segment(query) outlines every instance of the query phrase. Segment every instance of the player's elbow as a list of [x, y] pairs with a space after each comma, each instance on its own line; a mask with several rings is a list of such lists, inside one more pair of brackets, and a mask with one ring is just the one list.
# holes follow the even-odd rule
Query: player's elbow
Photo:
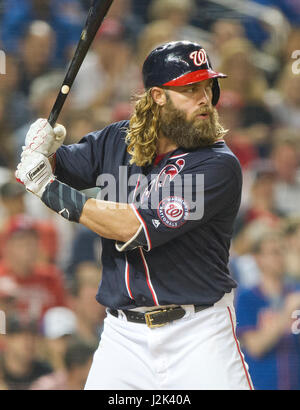
[[117, 240], [121, 242], [126, 243], [132, 239], [136, 234], [140, 227], [140, 223], [138, 222], [133, 222], [132, 220], [132, 223], [130, 225], [126, 224], [122, 227], [120, 227], [120, 229], [118, 232], [118, 238], [116, 238]]

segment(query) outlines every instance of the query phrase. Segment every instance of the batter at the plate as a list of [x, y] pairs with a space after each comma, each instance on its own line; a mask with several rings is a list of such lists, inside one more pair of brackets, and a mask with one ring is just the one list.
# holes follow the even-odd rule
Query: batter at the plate
[[[216, 106], [220, 93], [218, 79], [227, 76], [214, 71], [205, 50], [198, 44], [186, 41], [179, 41], [160, 45], [149, 54], [143, 65], [144, 93], [136, 103], [135, 110], [130, 120], [112, 124], [86, 136], [77, 144], [57, 147], [63, 142], [55, 136], [66, 134], [62, 126], [51, 127], [46, 120], [37, 120], [31, 127], [26, 137], [25, 147], [16, 174], [17, 178], [49, 207], [71, 221], [81, 223], [103, 237], [103, 276], [96, 299], [107, 308], [104, 330], [86, 384], [86, 389], [182, 389], [252, 389], [252, 383], [235, 332], [235, 313], [233, 305], [233, 289], [237, 287], [228, 270], [229, 249], [235, 219], [240, 205], [242, 182], [241, 165], [222, 139], [226, 132], [219, 122]], [[80, 191], [97, 185], [105, 175], [110, 175], [114, 181], [115, 200], [89, 198]], [[102, 191], [111, 194], [112, 185]]]

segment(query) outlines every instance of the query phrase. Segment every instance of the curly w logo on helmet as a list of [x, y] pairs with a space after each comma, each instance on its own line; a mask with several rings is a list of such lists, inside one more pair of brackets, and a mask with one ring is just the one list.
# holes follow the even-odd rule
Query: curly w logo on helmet
[[207, 55], [205, 50], [203, 49], [198, 50], [200, 51], [194, 51], [188, 56], [195, 62], [193, 63], [197, 66], [200, 66], [206, 63], [207, 63]]

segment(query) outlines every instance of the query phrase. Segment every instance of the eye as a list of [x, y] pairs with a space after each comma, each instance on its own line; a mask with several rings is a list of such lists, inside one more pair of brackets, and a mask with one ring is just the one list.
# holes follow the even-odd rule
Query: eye
[[213, 81], [210, 81], [206, 87], [206, 89], [210, 89], [211, 90], [212, 89]]
[[192, 86], [188, 88], [184, 91], [187, 93], [194, 93], [196, 91], [197, 87], [196, 86]]

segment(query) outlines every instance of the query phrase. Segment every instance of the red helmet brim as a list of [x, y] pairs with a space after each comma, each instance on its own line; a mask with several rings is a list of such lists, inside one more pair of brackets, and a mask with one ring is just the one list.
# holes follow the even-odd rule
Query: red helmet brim
[[225, 78], [228, 76], [227, 75], [208, 69], [201, 69], [203, 70], [199, 70], [188, 73], [183, 75], [164, 84], [162, 85], [167, 86], [182, 86], [187, 85], [206, 80], [206, 79], [215, 78]]

